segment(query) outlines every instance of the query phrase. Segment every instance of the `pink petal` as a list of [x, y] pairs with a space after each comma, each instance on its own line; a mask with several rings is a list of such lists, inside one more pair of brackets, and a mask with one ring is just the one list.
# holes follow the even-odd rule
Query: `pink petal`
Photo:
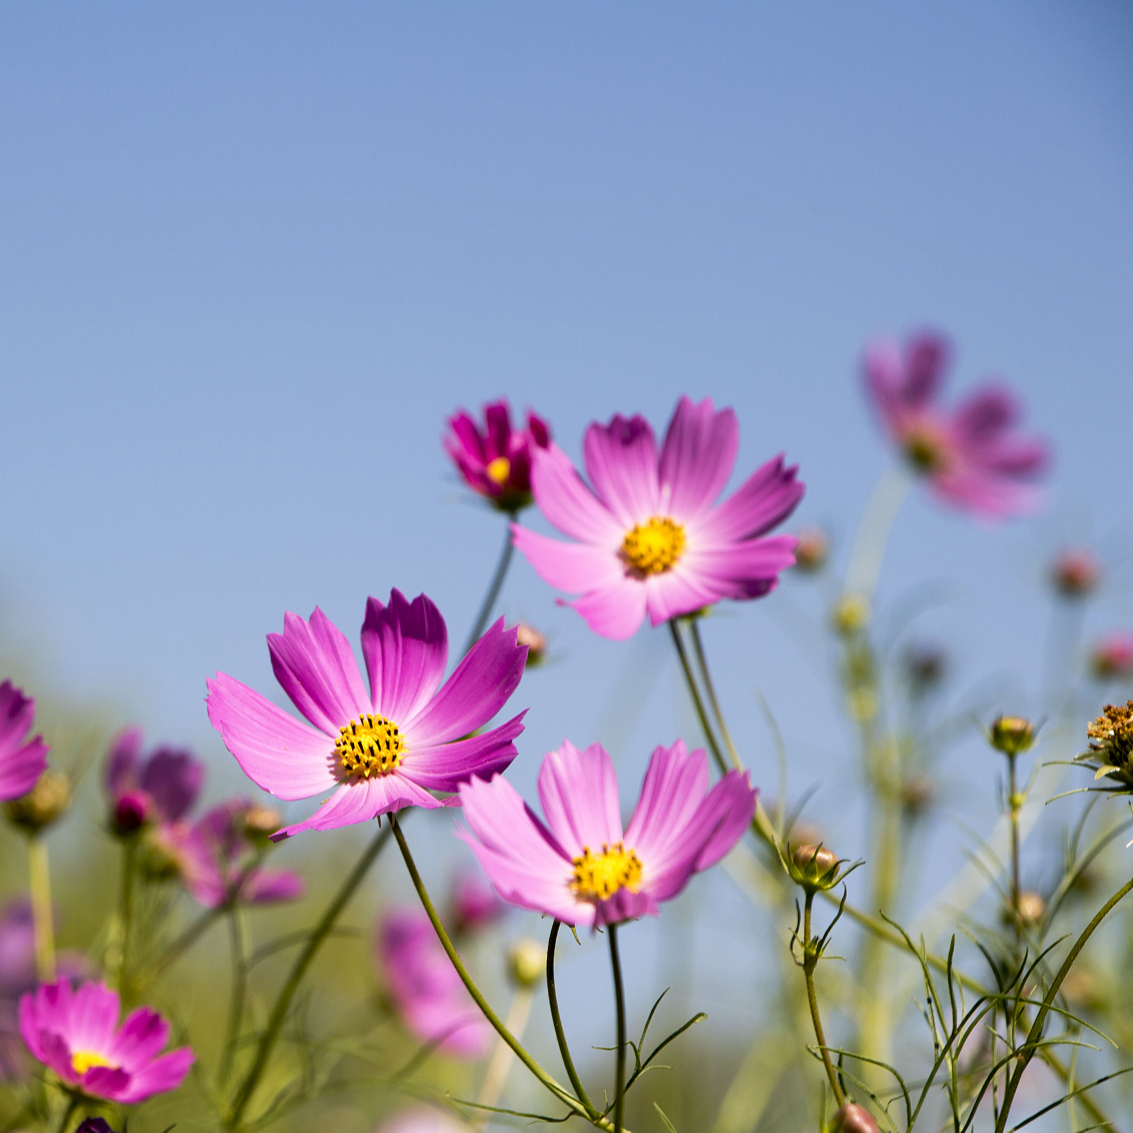
[[112, 1050], [120, 1014], [120, 1002], [118, 994], [103, 983], [88, 982], [81, 985], [76, 989], [71, 1005], [69, 1024], [65, 1033], [72, 1050], [83, 1050], [104, 1053]]
[[518, 754], [513, 741], [523, 730], [522, 722], [525, 711], [498, 728], [485, 733], [464, 739], [422, 748], [411, 747], [398, 771], [404, 776], [425, 789], [452, 792], [475, 775], [483, 779], [506, 769]]
[[713, 503], [727, 483], [735, 463], [739, 442], [739, 430], [734, 412], [728, 408], [717, 413], [710, 398], [696, 405], [687, 397], [682, 396], [668, 428], [660, 458], [660, 480], [662, 499], [668, 492], [667, 514], [682, 524]]
[[804, 494], [804, 485], [796, 480], [797, 466], [784, 468], [783, 457], [779, 456], [760, 467], [726, 500], [697, 521], [690, 532], [690, 538], [715, 543], [724, 543], [747, 539], [760, 535], [782, 522], [790, 515]]
[[1044, 471], [1050, 462], [1050, 446], [1043, 441], [1014, 437], [1006, 437], [981, 450], [978, 455], [978, 462], [982, 468], [1010, 477], [1029, 477], [1037, 475]]
[[512, 524], [514, 546], [522, 552], [543, 580], [557, 589], [576, 594], [616, 584], [626, 576], [626, 568], [614, 549], [581, 543], [567, 543], [537, 534], [517, 524]]
[[128, 1095], [132, 1083], [130, 1073], [120, 1068], [96, 1066], [86, 1071], [80, 1080], [82, 1091], [89, 1096], [105, 1098], [114, 1101], [124, 1101]]
[[156, 1012], [147, 1007], [141, 1007], [132, 1012], [127, 1018], [110, 1048], [104, 1052], [108, 1058], [132, 1073], [157, 1056], [167, 1043], [170, 1029], [168, 1023]]
[[150, 1063], [131, 1076], [128, 1086], [122, 1091], [117, 1100], [125, 1104], [136, 1104], [155, 1094], [175, 1090], [182, 1084], [196, 1058], [191, 1048], [182, 1047], [168, 1053]]
[[19, 745], [34, 723], [35, 700], [27, 696], [8, 679], [0, 684], [0, 751]]
[[47, 766], [47, 755], [50, 748], [39, 735], [24, 746], [6, 751], [0, 752], [0, 801], [18, 798], [31, 790]]
[[616, 583], [591, 591], [576, 599], [560, 603], [570, 606], [583, 616], [592, 631], [611, 640], [627, 640], [637, 631], [646, 615], [646, 587], [642, 581], [628, 577], [624, 577]]
[[247, 877], [240, 893], [241, 899], [252, 904], [264, 904], [297, 899], [303, 895], [305, 887], [304, 879], [297, 872], [261, 869], [255, 871]]
[[189, 751], [160, 748], [147, 761], [140, 778], [140, 786], [151, 798], [165, 821], [176, 821], [189, 811], [198, 797], [203, 784], [205, 768]]
[[599, 743], [593, 744], [581, 752], [565, 740], [560, 749], [547, 755], [540, 770], [538, 784], [540, 799], [548, 826], [569, 857], [579, 857], [587, 847], [595, 854], [600, 853], [603, 845], [613, 845], [623, 839], [617, 780], [610, 757]]
[[681, 562], [676, 568], [645, 580], [644, 585], [647, 609], [652, 626], [660, 625], [674, 617], [693, 612], [713, 603], [723, 597], [731, 596], [727, 590], [711, 583], [706, 573], [698, 570], [694, 570], [685, 562]]
[[127, 791], [138, 787], [137, 767], [143, 740], [143, 731], [137, 727], [131, 727], [120, 732], [113, 741], [104, 763], [103, 776], [104, 786], [108, 794], [113, 798], [117, 798]]
[[516, 628], [506, 629], [502, 617], [475, 643], [446, 682], [427, 704], [414, 716], [399, 722], [408, 744], [412, 746], [429, 747], [467, 735], [483, 725], [499, 711], [518, 685], [524, 671], [527, 649], [518, 645]]
[[656, 442], [650, 424], [640, 415], [627, 419], [617, 414], [606, 427], [595, 423], [588, 427], [584, 441], [584, 457], [588, 474], [598, 495], [617, 519], [624, 531], [660, 513], [660, 494]]
[[214, 680], [207, 681], [207, 706], [210, 722], [220, 732], [226, 746], [249, 777], [259, 786], [280, 798], [290, 800], [305, 798], [322, 792], [337, 782], [332, 769], [336, 765], [332, 740], [282, 711], [260, 694], [225, 674], [219, 672]]
[[434, 693], [443, 677], [447, 662], [448, 646], [446, 625], [435, 604], [422, 593], [410, 604], [398, 590], [393, 589], [387, 607], [373, 597], [368, 599], [361, 638], [371, 689], [373, 710], [399, 724], [411, 718]]
[[954, 434], [961, 445], [982, 445], [990, 441], [1009, 428], [1020, 417], [1020, 407], [1014, 392], [1004, 386], [992, 386], [976, 390], [963, 400], [957, 408], [953, 417], [952, 426]]
[[674, 831], [680, 830], [690, 821], [708, 791], [709, 777], [706, 752], [701, 748], [689, 753], [683, 740], [677, 740], [669, 749], [659, 745], [653, 752], [644, 780], [641, 795], [625, 834], [625, 843], [637, 851], [644, 863], [655, 859]]
[[538, 506], [550, 523], [564, 533], [584, 543], [614, 547], [619, 546], [627, 529], [593, 493], [578, 474], [570, 460], [557, 445], [551, 444], [547, 449], [534, 451], [531, 477], [533, 493]]
[[344, 783], [322, 803], [314, 815], [303, 822], [286, 827], [272, 835], [272, 841], [278, 841], [308, 829], [325, 830], [371, 820], [380, 814], [414, 804], [431, 809], [439, 807], [440, 803], [403, 776], [395, 772], [359, 782]]
[[774, 587], [780, 572], [794, 565], [797, 536], [783, 535], [743, 541], [724, 546], [700, 549], [689, 554], [679, 566], [695, 585], [719, 597], [729, 597], [737, 600], [760, 596]]
[[281, 686], [301, 713], [315, 726], [333, 736], [348, 722], [371, 709], [370, 699], [366, 694], [351, 647], [342, 632], [316, 607], [309, 622], [290, 612], [286, 613], [284, 634], [269, 634], [267, 638], [274, 672]]

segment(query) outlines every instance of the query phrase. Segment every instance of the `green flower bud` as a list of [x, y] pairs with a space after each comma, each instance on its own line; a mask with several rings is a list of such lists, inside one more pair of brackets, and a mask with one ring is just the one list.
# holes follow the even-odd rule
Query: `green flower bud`
[[47, 769], [40, 777], [30, 792], [7, 803], [7, 814], [10, 821], [29, 834], [36, 834], [55, 821], [68, 809], [71, 799], [71, 789], [68, 777], [63, 772]]
[[1001, 715], [992, 723], [988, 739], [995, 749], [1009, 756], [1014, 756], [1029, 749], [1033, 744], [1035, 737], [1034, 727], [1030, 721], [1020, 716], [1007, 716]]
[[511, 979], [521, 988], [532, 988], [544, 979], [546, 970], [546, 955], [542, 946], [531, 937], [523, 937], [512, 946], [508, 954], [508, 968]]

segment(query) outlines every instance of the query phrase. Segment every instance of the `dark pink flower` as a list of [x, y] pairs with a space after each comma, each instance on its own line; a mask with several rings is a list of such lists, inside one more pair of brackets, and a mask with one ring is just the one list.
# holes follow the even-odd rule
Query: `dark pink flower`
[[546, 583], [581, 597], [569, 602], [596, 633], [620, 641], [632, 636], [648, 613], [653, 626], [727, 598], [739, 600], [761, 597], [777, 585], [779, 572], [794, 564], [795, 536], [762, 537], [790, 514], [805, 491], [793, 468], [785, 468], [781, 457], [764, 464], [721, 504], [714, 504], [731, 476], [740, 439], [733, 410], [716, 411], [710, 398], [697, 405], [684, 396], [678, 404], [659, 453], [652, 428], [644, 418], [615, 416], [608, 425], [591, 424], [584, 439], [584, 459], [592, 488], [583, 481], [566, 455], [555, 444], [535, 454], [532, 482], [536, 503], [551, 524], [578, 542], [565, 544], [512, 524], [514, 541]]
[[69, 983], [63, 980], [40, 986], [20, 999], [20, 1030], [31, 1055], [58, 1075], [64, 1084], [89, 1096], [129, 1105], [180, 1086], [196, 1056], [188, 1046], [160, 1055], [169, 1038], [169, 1024], [148, 1006], [133, 1010], [119, 1029], [120, 997], [102, 983], [86, 982], [73, 991]]
[[537, 785], [547, 824], [542, 823], [506, 779], [476, 780], [461, 787], [460, 796], [470, 830], [459, 832], [477, 856], [497, 891], [508, 902], [548, 914], [567, 924], [600, 926], [658, 913], [660, 903], [674, 898], [695, 874], [720, 860], [739, 841], [753, 817], [757, 793], [749, 784], [747, 773], [729, 772], [710, 791], [706, 752], [689, 752], [679, 739], [671, 748], [657, 747], [651, 759], [638, 805], [624, 833], [614, 764], [598, 743], [581, 752], [568, 742], [544, 759]]
[[391, 999], [407, 1027], [425, 1042], [437, 1043], [439, 1049], [454, 1057], [469, 1059], [482, 1058], [490, 1045], [493, 1031], [471, 998], [445, 952], [427, 915], [418, 908], [392, 910], [381, 919], [375, 947]]
[[1002, 386], [988, 386], [969, 395], [955, 410], [946, 410], [935, 401], [943, 383], [949, 353], [946, 341], [938, 335], [926, 333], [912, 337], [903, 348], [892, 342], [874, 342], [866, 351], [865, 368], [868, 392], [885, 430], [912, 466], [944, 501], [986, 518], [1000, 518], [1034, 511], [1040, 497], [1032, 480], [1045, 470], [1050, 458], [1046, 443], [1023, 435], [1014, 427], [1022, 411], [1013, 392]]
[[485, 883], [480, 875], [469, 872], [460, 872], [456, 876], [452, 886], [451, 901], [453, 923], [456, 931], [463, 933], [482, 928], [499, 919], [505, 908], [492, 888]]
[[308, 621], [288, 612], [283, 633], [267, 635], [276, 678], [309, 724], [301, 722], [225, 673], [208, 682], [208, 717], [247, 775], [261, 788], [286, 800], [304, 799], [334, 788], [312, 817], [276, 833], [275, 838], [365, 821], [412, 804], [432, 809], [446, 804], [429, 792], [451, 792], [473, 775], [488, 775], [509, 765], [517, 752], [512, 740], [522, 731], [522, 713], [497, 728], [482, 733], [478, 730], [502, 708], [522, 677], [526, 653], [500, 619], [474, 645], [442, 686], [448, 656], [447, 629], [437, 608], [424, 594], [410, 603], [395, 588], [388, 606], [370, 597], [360, 638], [371, 689], [366, 692], [348, 639], [317, 607]]
[[1116, 631], [1102, 637], [1093, 647], [1090, 657], [1093, 674], [1099, 680], [1115, 679], [1120, 680], [1133, 678], [1133, 633], [1126, 631]]
[[484, 428], [480, 428], [472, 417], [463, 409], [448, 420], [449, 431], [444, 438], [444, 448], [469, 486], [501, 510], [513, 513], [531, 503], [531, 455], [535, 448], [546, 449], [550, 443], [550, 430], [544, 421], [528, 410], [525, 430], [513, 429], [507, 400], [502, 400], [484, 405]]
[[26, 696], [8, 680], [0, 684], [0, 802], [18, 798], [31, 790], [47, 765], [48, 746], [39, 735], [25, 742], [25, 738], [34, 723], [35, 700]]
[[112, 743], [104, 764], [104, 787], [111, 804], [112, 827], [119, 833], [131, 833], [149, 821], [171, 823], [182, 819], [192, 807], [199, 795], [204, 777], [204, 765], [188, 750], [163, 746], [153, 750], [145, 759], [141, 757], [143, 734], [140, 728], [130, 728], [121, 732]]

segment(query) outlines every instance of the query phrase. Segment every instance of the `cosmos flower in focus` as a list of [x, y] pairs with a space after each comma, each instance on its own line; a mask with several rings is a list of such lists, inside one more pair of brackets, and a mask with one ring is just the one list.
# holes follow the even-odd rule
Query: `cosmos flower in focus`
[[47, 766], [48, 746], [40, 735], [24, 741], [34, 722], [35, 700], [27, 696], [8, 679], [0, 685], [0, 801], [16, 799], [30, 791]]
[[1091, 650], [1090, 659], [1091, 671], [1097, 680], [1125, 680], [1133, 678], [1133, 633], [1126, 631], [1116, 631], [1102, 637]]
[[1024, 435], [1014, 428], [1022, 410], [1013, 392], [1003, 386], [988, 386], [970, 395], [951, 411], [936, 402], [948, 363], [948, 346], [942, 337], [927, 332], [910, 338], [903, 348], [892, 342], [875, 342], [867, 349], [865, 363], [867, 390], [886, 432], [914, 470], [926, 478], [937, 495], [946, 502], [983, 518], [996, 519], [1032, 512], [1040, 499], [1033, 481], [1049, 464], [1048, 446], [1042, 441]]
[[532, 502], [530, 475], [533, 450], [547, 449], [551, 436], [548, 424], [528, 410], [526, 428], [517, 430], [512, 427], [508, 402], [502, 400], [484, 405], [484, 427], [480, 427], [467, 411], [461, 410], [448, 420], [448, 432], [444, 438], [444, 448], [468, 485], [500, 510], [514, 514]]
[[653, 626], [728, 598], [739, 600], [763, 596], [777, 585], [779, 573], [794, 564], [795, 536], [763, 536], [790, 514], [805, 491], [793, 468], [785, 468], [781, 457], [764, 464], [721, 504], [714, 504], [731, 476], [740, 440], [734, 411], [716, 411], [710, 398], [697, 405], [685, 396], [678, 404], [659, 453], [652, 428], [644, 418], [615, 416], [608, 425], [590, 424], [583, 443], [584, 460], [592, 488], [583, 481], [566, 455], [556, 445], [536, 452], [531, 481], [536, 502], [550, 523], [578, 542], [563, 543], [512, 524], [514, 541], [541, 577], [553, 587], [581, 596], [566, 603], [579, 611], [593, 631], [620, 641], [632, 636], [648, 613]]
[[710, 791], [707, 758], [703, 750], [688, 752], [682, 740], [669, 748], [658, 747], [651, 758], [638, 805], [624, 833], [613, 763], [598, 743], [581, 752], [568, 742], [544, 759], [537, 785], [547, 824], [534, 815], [517, 791], [502, 777], [470, 782], [459, 790], [469, 830], [459, 832], [477, 856], [496, 889], [506, 901], [550, 915], [567, 924], [599, 926], [659, 913], [659, 904], [678, 895], [695, 873], [707, 868], [729, 853], [753, 818], [757, 791], [750, 787], [747, 772], [730, 771]]
[[20, 1031], [31, 1054], [70, 1087], [88, 1096], [124, 1104], [136, 1104], [155, 1094], [174, 1090], [182, 1083], [195, 1057], [190, 1047], [183, 1047], [161, 1055], [169, 1036], [169, 1024], [148, 1006], [133, 1010], [119, 1029], [120, 1003], [118, 994], [102, 983], [85, 982], [73, 991], [67, 980], [42, 985], [20, 998]]
[[390, 997], [406, 1026], [425, 1042], [436, 1043], [441, 1051], [456, 1058], [477, 1059], [487, 1053], [494, 1032], [476, 1006], [444, 950], [428, 917], [419, 907], [389, 911], [380, 921], [376, 943], [376, 954], [384, 974]]
[[120, 834], [132, 834], [150, 822], [173, 823], [183, 818], [195, 803], [200, 793], [204, 777], [204, 765], [188, 750], [161, 746], [142, 759], [143, 732], [138, 728], [129, 728], [120, 733], [111, 744], [103, 768], [104, 789], [110, 802], [112, 830]]
[[317, 607], [308, 621], [288, 612], [283, 633], [267, 635], [275, 677], [309, 724], [296, 719], [253, 690], [222, 672], [208, 682], [208, 717], [249, 778], [266, 791], [288, 801], [306, 798], [334, 788], [312, 817], [272, 835], [276, 840], [309, 829], [323, 830], [365, 821], [412, 804], [432, 809], [446, 804], [429, 792], [453, 792], [473, 775], [487, 776], [506, 768], [517, 754], [513, 741], [522, 730], [523, 712], [497, 728], [472, 736], [503, 707], [523, 675], [526, 652], [500, 618], [474, 645], [442, 686], [448, 655], [447, 629], [437, 607], [423, 594], [410, 603], [395, 588], [387, 606], [369, 597], [360, 638], [371, 690], [366, 692], [348, 639]]

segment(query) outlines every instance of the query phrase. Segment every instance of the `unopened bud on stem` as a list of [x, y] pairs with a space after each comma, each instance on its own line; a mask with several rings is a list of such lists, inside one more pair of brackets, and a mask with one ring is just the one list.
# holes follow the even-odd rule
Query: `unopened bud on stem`
[[60, 771], [49, 769], [44, 771], [32, 789], [26, 794], [7, 803], [7, 814], [11, 822], [30, 834], [36, 834], [56, 820], [68, 809], [71, 799], [71, 789], [68, 777]]
[[879, 1133], [879, 1125], [868, 1111], [855, 1103], [847, 1102], [835, 1113], [831, 1127], [832, 1133]]
[[515, 943], [509, 951], [508, 958], [509, 973], [513, 981], [521, 988], [531, 988], [543, 980], [546, 970], [546, 955], [542, 946], [531, 937], [523, 937]]
[[1033, 744], [1035, 736], [1034, 727], [1030, 721], [1020, 716], [1007, 716], [1001, 715], [992, 723], [988, 739], [995, 749], [1009, 756], [1014, 756], [1029, 749]]

